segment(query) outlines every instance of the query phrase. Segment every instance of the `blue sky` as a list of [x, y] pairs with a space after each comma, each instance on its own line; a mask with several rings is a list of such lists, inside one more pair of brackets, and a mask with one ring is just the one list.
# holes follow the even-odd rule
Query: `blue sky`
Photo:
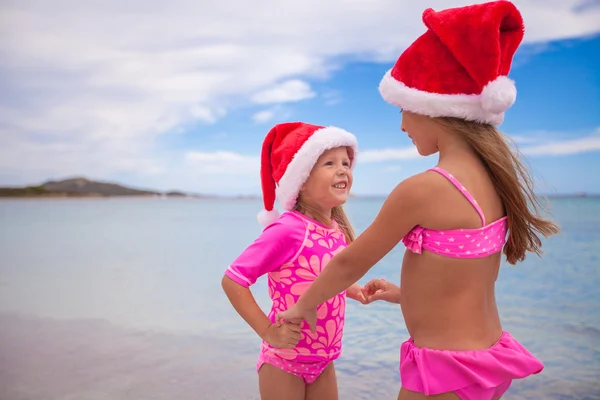
[[[381, 99], [376, 86], [402, 50], [424, 30], [420, 18], [423, 8], [415, 2], [378, 0], [353, 5], [335, 0], [326, 4], [315, 1], [292, 5], [260, 0], [249, 14], [239, 7], [243, 2], [228, 0], [216, 8], [205, 2], [174, 1], [166, 11], [159, 3], [132, 1], [126, 8], [118, 1], [76, 3], [64, 0], [52, 8], [40, 0], [27, 6], [0, 4], [0, 24], [14, 34], [0, 37], [0, 185], [25, 185], [77, 175], [155, 189], [227, 194], [260, 194], [259, 154], [264, 134], [277, 122], [299, 120], [325, 125], [337, 125], [358, 135], [362, 159], [356, 167], [354, 193], [384, 195], [406, 177], [434, 165], [437, 157], [419, 158], [407, 136], [399, 131], [401, 114]], [[527, 27], [525, 41], [516, 56], [510, 77], [516, 81], [518, 96], [500, 129], [516, 138], [539, 183], [538, 191], [547, 193], [600, 192], [600, 159], [600, 50], [600, 2], [588, 1], [536, 2], [514, 1], [523, 13]], [[463, 5], [469, 2], [432, 0], [429, 5], [435, 9]]]

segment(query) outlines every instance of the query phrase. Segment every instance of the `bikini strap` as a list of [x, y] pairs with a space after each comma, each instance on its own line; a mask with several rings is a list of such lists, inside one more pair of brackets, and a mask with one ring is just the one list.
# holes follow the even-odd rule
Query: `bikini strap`
[[485, 217], [480, 206], [479, 206], [477, 202], [474, 198], [468, 191], [453, 175], [442, 169], [438, 167], [434, 167], [428, 170], [437, 172], [445, 177], [460, 191], [476, 210], [480, 217], [482, 222], [482, 226], [485, 226]]

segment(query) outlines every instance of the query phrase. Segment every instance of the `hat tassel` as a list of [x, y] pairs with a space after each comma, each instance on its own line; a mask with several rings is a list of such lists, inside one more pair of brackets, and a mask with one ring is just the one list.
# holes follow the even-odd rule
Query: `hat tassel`
[[280, 212], [276, 209], [275, 208], [269, 211], [265, 210], [262, 210], [258, 213], [257, 218], [258, 222], [262, 225], [265, 226], [269, 225], [277, 220], [280, 216]]

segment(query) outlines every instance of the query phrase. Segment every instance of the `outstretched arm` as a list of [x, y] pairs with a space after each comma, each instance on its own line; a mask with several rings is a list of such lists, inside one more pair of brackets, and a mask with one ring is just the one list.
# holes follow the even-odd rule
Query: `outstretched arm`
[[391, 303], [400, 304], [401, 302], [401, 288], [398, 286], [382, 278], [380, 279], [373, 279], [364, 286], [364, 294], [366, 297], [368, 304], [374, 301], [381, 300], [386, 301]]
[[423, 185], [420, 178], [416, 176], [408, 179], [399, 184], [387, 198], [373, 223], [353, 242], [345, 249], [336, 255], [303, 295], [299, 298], [298, 302], [287, 311], [277, 316], [288, 320], [301, 318], [306, 319], [309, 324], [314, 327], [314, 318], [316, 318], [316, 307], [347, 288], [365, 275], [367, 271], [397, 245], [400, 241], [421, 219], [421, 201], [423, 194]]

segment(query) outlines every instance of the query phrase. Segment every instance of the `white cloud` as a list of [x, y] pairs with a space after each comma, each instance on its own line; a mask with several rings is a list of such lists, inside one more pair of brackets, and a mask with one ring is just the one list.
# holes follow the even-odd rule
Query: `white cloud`
[[204, 152], [193, 151], [186, 153], [185, 158], [186, 167], [191, 168], [193, 173], [203, 175], [233, 175], [238, 176], [247, 175], [258, 176], [260, 168], [260, 157], [244, 155], [235, 152], [227, 151]]
[[600, 127], [595, 134], [585, 137], [567, 140], [555, 141], [545, 142], [547, 143], [521, 147], [520, 152], [528, 156], [552, 156], [573, 155], [596, 151], [600, 151]]
[[273, 119], [274, 115], [275, 114], [273, 110], [263, 110], [253, 115], [253, 121], [257, 123], [264, 123], [269, 121]]
[[325, 100], [325, 104], [330, 106], [335, 105], [341, 102], [342, 100], [341, 94], [337, 91], [333, 90], [329, 90], [324, 92], [322, 96]]
[[590, 9], [597, 8], [600, 6], [600, 3], [596, 0], [581, 0], [573, 9], [574, 11], [581, 12], [585, 12]]
[[534, 136], [513, 135], [510, 135], [509, 138], [517, 144], [521, 145], [523, 144], [540, 142], [540, 140], [542, 141], [544, 140]]
[[400, 148], [388, 148], [384, 149], [360, 151], [358, 155], [358, 163], [373, 163], [400, 160], [414, 159], [420, 157], [415, 146]]
[[275, 123], [283, 121], [289, 119], [292, 114], [290, 109], [282, 105], [276, 105], [268, 109], [263, 110], [253, 114], [252, 119], [256, 124], [262, 124], [268, 122]]
[[[295, 2], [253, 1], [250, 10], [243, 1], [174, 0], [168, 7], [159, 1], [75, 0], [29, 0], [24, 2], [0, 2], [0, 77], [0, 175], [20, 176], [22, 180], [83, 173], [99, 178], [120, 173], [165, 175], [165, 180], [173, 180], [172, 159], [156, 145], [159, 135], [180, 134], [193, 125], [202, 136], [202, 126], [216, 122], [234, 108], [254, 103], [269, 104], [302, 100], [317, 95], [308, 82], [314, 79], [324, 80], [347, 58], [393, 62], [401, 50], [425, 30], [420, 17], [424, 7], [421, 3], [407, 0], [372, 0], [367, 4], [340, 0]], [[573, 11], [579, 0], [515, 1], [523, 13], [527, 24], [525, 41], [529, 43], [582, 36], [598, 31], [599, 9], [590, 7], [583, 12]], [[366, 154], [366, 160], [404, 159], [412, 154], [388, 152]], [[427, 5], [437, 9], [468, 4], [468, 0], [431, 0]]]
[[403, 169], [402, 166], [398, 165], [391, 165], [383, 168], [383, 172], [397, 172], [402, 170]]
[[283, 103], [296, 102], [302, 100], [309, 99], [315, 96], [315, 94], [311, 89], [310, 85], [303, 81], [295, 79], [297, 80], [289, 80], [268, 89], [262, 91], [252, 96], [252, 102], [259, 104]]

